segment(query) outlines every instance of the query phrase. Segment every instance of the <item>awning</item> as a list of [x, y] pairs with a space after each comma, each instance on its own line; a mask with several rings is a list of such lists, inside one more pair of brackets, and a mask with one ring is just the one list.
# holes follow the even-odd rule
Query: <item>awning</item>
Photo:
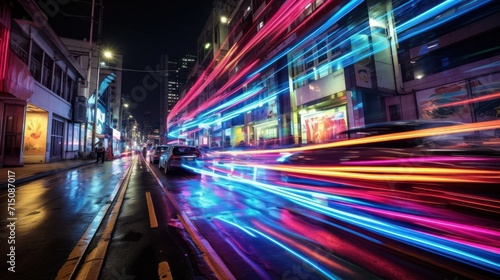
[[12, 52], [9, 47], [8, 54], [8, 61], [7, 70], [5, 78], [4, 88], [0, 90], [1, 91], [8, 93], [19, 99], [26, 101], [33, 95], [34, 87], [34, 80], [28, 67], [22, 60], [18, 58], [16, 54]]

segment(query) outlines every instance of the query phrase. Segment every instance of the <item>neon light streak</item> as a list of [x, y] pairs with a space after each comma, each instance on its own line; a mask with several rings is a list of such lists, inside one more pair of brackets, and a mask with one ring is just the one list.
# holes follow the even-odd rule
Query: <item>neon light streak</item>
[[[360, 215], [328, 207], [317, 203], [305, 197], [291, 193], [282, 188], [275, 186], [240, 178], [234, 179], [230, 177], [226, 180], [229, 180], [250, 185], [255, 187], [286, 198], [302, 206], [312, 210], [366, 229], [374, 232], [418, 247], [459, 261], [466, 262], [475, 266], [493, 271], [500, 271], [500, 263], [495, 260], [497, 255], [492, 254], [467, 245], [454, 242], [389, 223]], [[210, 175], [209, 173], [199, 169], [197, 169], [200, 173]]]

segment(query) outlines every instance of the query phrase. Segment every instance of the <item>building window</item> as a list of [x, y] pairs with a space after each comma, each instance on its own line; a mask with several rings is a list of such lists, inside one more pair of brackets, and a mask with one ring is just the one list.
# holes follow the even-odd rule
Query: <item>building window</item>
[[389, 105], [389, 111], [390, 121], [397, 121], [401, 120], [400, 106], [399, 104]]
[[74, 124], [72, 123], [68, 123], [67, 136], [67, 145], [66, 150], [69, 151], [73, 151], [74, 149], [73, 144], [76, 139], [75, 139], [77, 135], [74, 135]]
[[62, 79], [62, 70], [59, 65], [55, 65], [54, 72], [54, 76], [53, 80], [54, 80], [52, 88], [52, 91], [57, 94], [57, 95], [62, 97], [61, 79]]
[[325, 40], [323, 40], [317, 44], [316, 47], [317, 52], [316, 52], [318, 55], [318, 64], [320, 64], [328, 58], [328, 54]]
[[32, 75], [36, 81], [41, 82], [42, 65], [43, 53], [42, 49], [36, 44], [34, 43], [33, 42], [32, 47], [31, 55], [30, 68], [29, 66]]
[[312, 47], [310, 50], [305, 53], [304, 57], [305, 65], [305, 69], [309, 69], [313, 67], [314, 67], [314, 59]]
[[42, 76], [42, 84], [49, 89], [51, 89], [52, 83], [53, 66], [54, 62], [46, 53], [44, 56], [44, 58]]
[[51, 147], [51, 158], [62, 158], [62, 154], [64, 145], [64, 133], [63, 135], [64, 127], [64, 122], [54, 119], [52, 121], [52, 126]]

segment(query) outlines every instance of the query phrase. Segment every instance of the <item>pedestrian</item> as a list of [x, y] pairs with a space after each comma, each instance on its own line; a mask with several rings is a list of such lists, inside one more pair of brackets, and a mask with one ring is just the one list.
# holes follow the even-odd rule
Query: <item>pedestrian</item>
[[102, 163], [104, 163], [104, 158], [105, 150], [103, 146], [102, 142], [99, 142], [96, 148], [96, 163], [98, 163], [100, 158], [102, 159]]

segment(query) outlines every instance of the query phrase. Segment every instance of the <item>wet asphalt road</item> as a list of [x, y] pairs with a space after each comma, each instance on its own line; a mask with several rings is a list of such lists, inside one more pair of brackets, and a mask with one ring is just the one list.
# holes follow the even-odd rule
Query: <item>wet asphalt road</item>
[[[207, 248], [196, 245], [200, 237], [193, 238], [183, 224], [183, 218], [188, 219], [227, 267], [230, 276], [236, 279], [327, 279], [331, 278], [358, 279], [463, 279], [478, 277], [485, 279], [493, 275], [454, 261], [372, 233], [347, 223], [298, 206], [283, 198], [238, 179], [219, 178], [187, 172], [175, 172], [165, 176], [156, 164], [146, 163], [139, 157], [128, 157], [101, 164], [91, 165], [60, 173], [19, 187], [16, 192], [15, 273], [9, 272], [5, 261], [1, 264], [0, 279], [55, 279], [77, 243], [102, 209], [121, 205], [115, 229], [109, 242], [99, 279], [161, 279], [158, 273], [160, 263], [168, 263], [173, 279], [217, 279], [216, 274], [207, 263]], [[100, 246], [106, 224], [111, 223], [107, 215], [89, 243], [87, 253]], [[151, 228], [146, 196], [147, 191], [151, 196], [159, 227]], [[3, 225], [0, 235], [0, 253], [9, 252], [8, 235], [10, 229]], [[130, 166], [130, 176], [122, 202], [116, 193]], [[6, 209], [7, 194], [4, 190], [0, 195], [0, 209]], [[3, 211], [1, 218], [4, 225], [9, 224]], [[319, 204], [323, 203], [321, 197], [311, 197]], [[342, 210], [343, 205], [336, 205], [337, 210]]]
[[[3, 211], [0, 249], [3, 260], [11, 246], [15, 246], [15, 272], [8, 271], [9, 264], [2, 260], [0, 271], [0, 279], [55, 279], [77, 243], [102, 208], [110, 204], [111, 193], [123, 179], [128, 168], [132, 167], [130, 179], [113, 236], [100, 275], [100, 279], [158, 279], [158, 264], [166, 260], [170, 265], [171, 272], [175, 279], [194, 279], [202, 274], [197, 267], [205, 268], [203, 263], [198, 264], [199, 254], [190, 243], [172, 208], [148, 169], [140, 159], [134, 165], [132, 156], [108, 162], [89, 165], [37, 180], [16, 189], [16, 211], [15, 244], [11, 245], [6, 241], [10, 228], [6, 228], [7, 218]], [[157, 216], [158, 228], [150, 228], [145, 192], [150, 192]], [[95, 247], [107, 222], [106, 217], [88, 246], [88, 252]], [[0, 194], [2, 198], [0, 208], [7, 209], [7, 194], [5, 190]], [[210, 279], [210, 270], [204, 272], [200, 279]]]

